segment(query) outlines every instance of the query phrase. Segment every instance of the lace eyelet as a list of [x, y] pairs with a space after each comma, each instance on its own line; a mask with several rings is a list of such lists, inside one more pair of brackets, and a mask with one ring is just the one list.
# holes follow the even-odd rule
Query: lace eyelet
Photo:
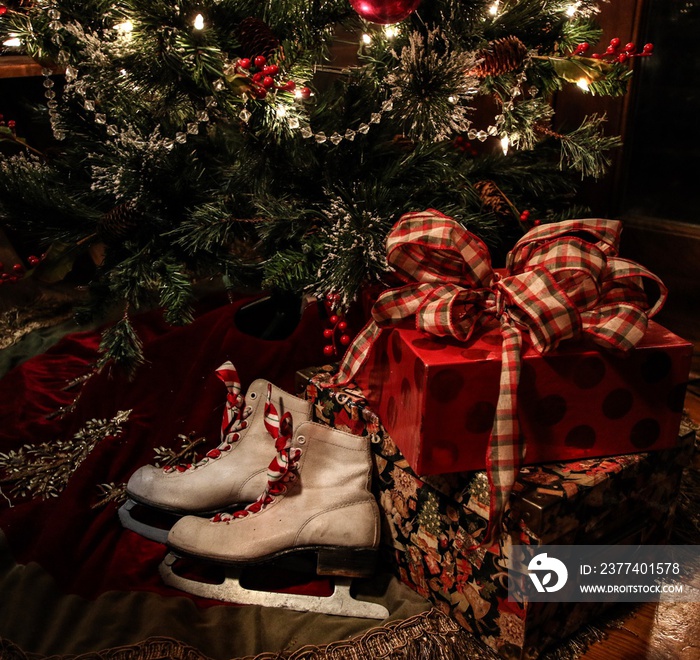
[[305, 444], [306, 440], [305, 436], [301, 435], [300, 434], [297, 438], [297, 443], [301, 445]]
[[257, 394], [256, 392], [252, 392], [248, 395], [250, 399], [254, 400], [257, 398]]

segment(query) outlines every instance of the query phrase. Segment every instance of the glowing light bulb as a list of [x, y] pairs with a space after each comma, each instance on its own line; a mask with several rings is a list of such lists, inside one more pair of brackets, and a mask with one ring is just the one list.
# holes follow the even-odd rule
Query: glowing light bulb
[[501, 146], [504, 155], [507, 155], [509, 147], [510, 141], [508, 136], [507, 135], [503, 137], [502, 137], [500, 141]]
[[301, 89], [297, 88], [296, 90], [295, 88], [294, 94], [295, 98], [300, 99], [301, 99], [303, 95], [301, 91]]
[[362, 36], [362, 42], [366, 45], [370, 45], [372, 41], [372, 39], [370, 35], [366, 33], [365, 32]]
[[587, 92], [589, 89], [589, 80], [586, 78], [582, 77], [577, 80], [576, 85], [582, 90]]
[[115, 30], [122, 34], [127, 34], [133, 31], [133, 23], [129, 20], [120, 23], [115, 26]]
[[448, 99], [449, 102], [454, 104], [455, 102], [456, 104], [457, 98], [454, 96], [449, 96]]
[[493, 4], [489, 7], [489, 12], [492, 16], [496, 16], [497, 15], [499, 10], [500, 0], [495, 0]]
[[194, 20], [193, 24], [195, 29], [200, 30], [204, 29], [204, 18], [202, 14], [197, 14]]
[[580, 3], [577, 2], [568, 6], [565, 12], [568, 17], [573, 17], [577, 11]]
[[4, 47], [13, 48], [20, 47], [21, 45], [21, 40], [16, 36], [10, 35], [10, 38], [3, 42]]
[[276, 109], [276, 113], [278, 118], [284, 118], [287, 114], [287, 110], [286, 108], [283, 104], [279, 104]]
[[387, 25], [383, 27], [385, 35], [388, 39], [392, 39], [398, 36], [399, 31], [397, 27], [394, 25]]

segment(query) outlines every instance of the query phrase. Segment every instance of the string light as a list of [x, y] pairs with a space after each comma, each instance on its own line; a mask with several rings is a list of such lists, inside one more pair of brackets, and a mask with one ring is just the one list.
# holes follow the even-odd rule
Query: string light
[[502, 150], [504, 155], [507, 155], [510, 143], [509, 137], [506, 134], [505, 136], [501, 138], [500, 142]]
[[195, 29], [200, 30], [204, 29], [204, 18], [202, 14], [197, 14], [194, 20], [193, 24]]
[[287, 116], [287, 111], [286, 107], [282, 104], [278, 104], [277, 108], [276, 109], [276, 113], [279, 118], [283, 118]]
[[492, 16], [496, 16], [497, 15], [499, 10], [500, 0], [495, 0], [491, 6], [489, 8], [489, 12]]
[[4, 46], [10, 48], [16, 48], [21, 46], [21, 42], [20, 38], [15, 35], [8, 35], [11, 37], [2, 43]]
[[115, 29], [120, 33], [125, 35], [131, 33], [134, 27], [132, 21], [128, 20], [115, 25]]
[[370, 45], [372, 41], [372, 39], [370, 35], [366, 33], [365, 32], [362, 36], [362, 42], [366, 45]]
[[587, 78], [583, 77], [577, 80], [576, 85], [582, 90], [587, 92], [589, 89], [589, 81]]
[[398, 36], [399, 32], [398, 28], [393, 24], [391, 25], [387, 25], [383, 28], [385, 35], [388, 39], [392, 39]]
[[575, 3], [568, 6], [565, 12], [568, 17], [573, 17], [577, 11], [580, 4], [580, 1]]

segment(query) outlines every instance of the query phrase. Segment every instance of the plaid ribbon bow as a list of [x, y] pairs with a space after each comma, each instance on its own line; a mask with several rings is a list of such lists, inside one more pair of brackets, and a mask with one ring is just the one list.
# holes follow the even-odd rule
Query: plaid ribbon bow
[[[598, 219], [574, 220], [543, 225], [525, 233], [508, 255], [505, 275], [494, 272], [486, 245], [454, 220], [433, 209], [403, 215], [387, 237], [387, 260], [406, 285], [383, 292], [372, 309], [372, 319], [348, 348], [335, 378], [336, 384], [348, 384], [366, 360], [381, 329], [414, 316], [416, 328], [439, 337], [449, 336], [467, 342], [479, 328], [499, 321], [503, 340], [499, 397], [485, 461], [491, 493], [489, 524], [482, 545], [494, 539], [524, 457], [517, 413], [517, 393], [520, 375], [523, 334], [527, 334], [532, 345], [540, 354], [553, 350], [564, 340], [589, 336], [597, 343], [613, 350], [628, 351], [643, 338], [649, 317], [660, 311], [668, 292], [659, 278], [634, 262], [616, 257], [622, 225], [617, 221]], [[653, 306], [649, 301], [645, 286], [656, 289]]]

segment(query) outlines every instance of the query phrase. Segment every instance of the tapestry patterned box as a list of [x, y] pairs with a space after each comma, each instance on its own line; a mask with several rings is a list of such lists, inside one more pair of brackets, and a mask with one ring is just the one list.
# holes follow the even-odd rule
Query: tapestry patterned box
[[[526, 449], [525, 464], [588, 458], [669, 448], [675, 446], [692, 354], [692, 345], [651, 320], [643, 340], [627, 354], [618, 354], [585, 342], [570, 342], [543, 357], [529, 345], [524, 346], [519, 394], [518, 415]], [[421, 475], [484, 469], [487, 443], [492, 427], [498, 396], [501, 365], [501, 335], [499, 329], [489, 330], [467, 343], [445, 338], [431, 338], [414, 328], [404, 327], [385, 330], [355, 381], [413, 469]]]
[[610, 606], [604, 603], [520, 604], [507, 600], [507, 570], [512, 544], [629, 543], [663, 543], [669, 536], [681, 474], [693, 450], [695, 433], [684, 425], [675, 448], [657, 452], [563, 462], [523, 468], [513, 493], [507, 523], [510, 533], [491, 549], [467, 550], [481, 539], [487, 524], [489, 491], [485, 472], [449, 473], [438, 475], [418, 476], [409, 465], [357, 388], [330, 386], [332, 367], [298, 373], [298, 386], [313, 403], [315, 421], [371, 438], [376, 468], [374, 483], [383, 518], [383, 547], [387, 561], [401, 580], [481, 638], [505, 658], [535, 658], [548, 646], [568, 636]]

